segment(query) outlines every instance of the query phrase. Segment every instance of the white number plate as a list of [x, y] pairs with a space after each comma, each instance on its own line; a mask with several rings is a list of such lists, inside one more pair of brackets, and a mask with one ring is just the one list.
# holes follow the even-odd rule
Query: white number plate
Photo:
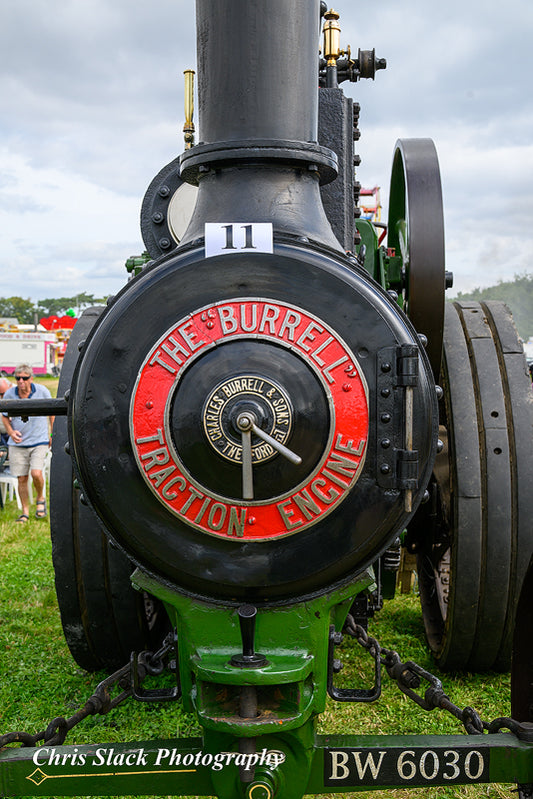
[[271, 223], [227, 222], [225, 223], [205, 223], [205, 243], [206, 257], [221, 255], [234, 254], [240, 252], [250, 252], [273, 253], [273, 227]]

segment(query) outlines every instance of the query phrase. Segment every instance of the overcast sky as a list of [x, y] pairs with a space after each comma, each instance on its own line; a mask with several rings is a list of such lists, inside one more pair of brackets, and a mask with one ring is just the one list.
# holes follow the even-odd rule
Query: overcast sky
[[[155, 174], [183, 150], [183, 69], [195, 66], [194, 2], [190, 0], [12, 0], [0, 0], [0, 296], [20, 295], [35, 300], [87, 292], [99, 297], [114, 293], [126, 282], [125, 259], [144, 250], [139, 227], [139, 210], [144, 193]], [[444, 194], [448, 268], [455, 273], [454, 293], [512, 278], [516, 273], [533, 272], [533, 2], [525, 0], [430, 3], [426, 0], [381, 0], [375, 4], [341, 0], [333, 7], [341, 13], [342, 42], [353, 50], [376, 48], [376, 55], [387, 58], [388, 68], [371, 81], [342, 85], [347, 93], [362, 104], [359, 179], [364, 186], [380, 185], [386, 207], [392, 153], [397, 137], [432, 137], [439, 153]]]

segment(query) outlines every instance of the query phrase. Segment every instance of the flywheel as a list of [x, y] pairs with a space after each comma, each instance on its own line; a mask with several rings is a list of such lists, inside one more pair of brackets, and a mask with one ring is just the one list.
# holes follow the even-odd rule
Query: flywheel
[[432, 139], [402, 139], [396, 143], [391, 176], [388, 224], [388, 245], [402, 260], [402, 273], [405, 287], [403, 299], [404, 309], [418, 332], [424, 334], [428, 338], [427, 352], [436, 380], [439, 374], [442, 350], [442, 330], [444, 318], [444, 300], [446, 284], [443, 207], [440, 173], [437, 153]]

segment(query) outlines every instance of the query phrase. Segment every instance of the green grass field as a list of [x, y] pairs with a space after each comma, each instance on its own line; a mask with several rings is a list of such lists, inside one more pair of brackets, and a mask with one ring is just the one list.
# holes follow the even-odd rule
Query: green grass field
[[[15, 521], [19, 512], [14, 501], [8, 502], [0, 518], [0, 733], [23, 729], [32, 733], [43, 730], [53, 716], [70, 716], [81, 706], [104, 674], [86, 674], [73, 661], [63, 638], [55, 593], [48, 520], [36, 520], [32, 514], [29, 523], [19, 526]], [[414, 660], [441, 678], [448, 696], [460, 707], [474, 706], [486, 720], [510, 714], [510, 675], [489, 674], [481, 675], [463, 674], [451, 676], [437, 673], [426, 645], [418, 600], [414, 593], [388, 602], [372, 624], [370, 632], [383, 646], [398, 650], [403, 660]], [[319, 720], [318, 731], [322, 733], [462, 733], [459, 722], [439, 711], [426, 713], [411, 702], [392, 685], [385, 674], [383, 695], [379, 701], [370, 705], [328, 702], [327, 710]], [[194, 718], [184, 713], [180, 705], [149, 705], [129, 701], [107, 716], [86, 719], [70, 733], [66, 743], [98, 743], [200, 734]], [[514, 797], [513, 786], [493, 785], [487, 786], [410, 789], [365, 792], [369, 799], [383, 799], [387, 797], [433, 799], [444, 797]], [[370, 682], [371, 665], [356, 644], [349, 640], [341, 655], [345, 667], [336, 682], [352, 686]]]

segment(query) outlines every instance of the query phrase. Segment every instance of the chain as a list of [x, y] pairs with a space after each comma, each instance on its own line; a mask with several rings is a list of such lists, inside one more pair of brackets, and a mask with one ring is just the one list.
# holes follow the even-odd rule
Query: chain
[[[354, 619], [349, 613], [343, 631], [351, 636], [375, 658], [377, 653], [389, 676], [397, 685], [402, 692], [426, 711], [441, 709], [450, 713], [463, 724], [468, 734], [480, 735], [485, 732], [492, 734], [507, 729], [523, 740], [533, 740], [533, 732], [530, 725], [520, 723], [511, 718], [505, 717], [498, 718], [490, 722], [483, 721], [477, 711], [470, 707], [460, 708], [451, 701], [444, 691], [441, 681], [434, 675], [412, 661], [402, 662], [398, 653], [380, 646], [375, 639], [369, 637], [365, 629], [360, 625], [355, 623]], [[423, 693], [418, 691], [424, 681], [428, 685]]]
[[[497, 718], [491, 722], [482, 721], [477, 711], [470, 707], [460, 708], [451, 702], [438, 678], [412, 661], [402, 662], [398, 653], [380, 646], [376, 639], [369, 637], [365, 629], [348, 614], [343, 632], [353, 638], [379, 662], [384, 665], [390, 678], [395, 681], [401, 691], [426, 711], [430, 711], [438, 708], [449, 712], [463, 724], [468, 734], [480, 735], [485, 732], [491, 734], [507, 729], [522, 740], [533, 741], [532, 725], [522, 724], [508, 717]], [[164, 640], [160, 649], [155, 652], [143, 652], [139, 655], [132, 654], [131, 661], [99, 683], [94, 692], [86, 701], [84, 706], [69, 718], [59, 717], [52, 719], [46, 729], [34, 735], [21, 731], [0, 735], [0, 750], [8, 744], [19, 743], [23, 746], [33, 747], [42, 740], [45, 745], [62, 745], [69, 731], [87, 717], [93, 715], [105, 715], [132, 696], [143, 699], [138, 693], [139, 686], [148, 674], [155, 675], [161, 674], [165, 668], [164, 661], [167, 656], [175, 651], [175, 632], [171, 632]], [[178, 697], [175, 691], [167, 695], [154, 691], [155, 700]], [[423, 680], [428, 684], [422, 696], [419, 690]], [[115, 687], [121, 692], [112, 698], [111, 692]], [[341, 636], [337, 634], [335, 643], [340, 643]]]
[[[143, 652], [137, 657], [133, 655], [131, 661], [100, 682], [93, 693], [76, 713], [69, 718], [59, 717], [52, 719], [45, 730], [33, 735], [20, 731], [0, 735], [0, 750], [8, 744], [19, 743], [23, 746], [34, 747], [40, 740], [45, 745], [59, 745], [63, 744], [69, 731], [87, 717], [93, 715], [105, 715], [135, 694], [135, 687], [143, 681], [148, 674], [156, 675], [162, 673], [165, 667], [163, 661], [168, 654], [174, 651], [175, 642], [174, 633], [170, 633], [164, 640], [160, 649], [155, 652]], [[118, 689], [119, 693], [113, 697], [112, 693], [113, 689]], [[134, 674], [132, 663], [134, 657], [136, 665]]]

